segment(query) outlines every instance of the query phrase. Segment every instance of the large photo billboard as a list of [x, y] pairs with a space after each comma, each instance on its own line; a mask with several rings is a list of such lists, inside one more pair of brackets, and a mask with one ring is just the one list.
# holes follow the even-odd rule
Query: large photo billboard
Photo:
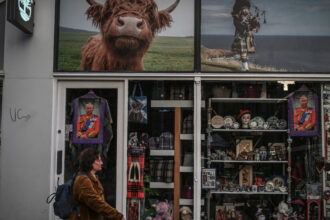
[[272, 72], [313, 73], [317, 72], [322, 73], [330, 72], [329, 60], [330, 56], [330, 0], [324, 0], [222, 0], [202, 0], [201, 5], [201, 68], [203, 72]]
[[194, 71], [194, 0], [81, 0], [58, 0], [57, 12], [58, 16], [57, 35], [55, 53], [55, 71], [66, 72], [78, 71], [89, 72], [94, 71], [111, 72], [142, 71], [159, 72], [167, 72]]

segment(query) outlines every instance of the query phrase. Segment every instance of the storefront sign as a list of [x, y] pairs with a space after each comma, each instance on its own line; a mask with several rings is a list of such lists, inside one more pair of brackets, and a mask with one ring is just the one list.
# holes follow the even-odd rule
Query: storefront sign
[[14, 0], [10, 1], [7, 1], [7, 20], [26, 33], [31, 34], [33, 33], [34, 21], [34, 7], [35, 3], [34, 0]]

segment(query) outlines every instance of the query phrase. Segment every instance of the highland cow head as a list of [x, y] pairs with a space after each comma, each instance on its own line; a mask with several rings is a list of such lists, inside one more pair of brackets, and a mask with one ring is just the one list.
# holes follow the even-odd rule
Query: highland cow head
[[93, 18], [93, 24], [100, 28], [104, 43], [110, 52], [119, 56], [143, 56], [148, 49], [156, 33], [160, 31], [165, 27], [169, 27], [172, 20], [170, 13], [176, 8], [180, 0], [176, 0], [171, 6], [164, 10], [158, 11], [156, 3], [152, 0], [106, 0], [104, 5], [97, 3], [93, 0], [86, 0], [90, 5], [87, 11], [88, 18]]

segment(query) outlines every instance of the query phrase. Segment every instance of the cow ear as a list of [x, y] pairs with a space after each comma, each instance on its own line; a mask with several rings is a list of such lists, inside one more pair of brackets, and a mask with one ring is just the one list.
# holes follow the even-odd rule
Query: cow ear
[[93, 24], [96, 26], [100, 26], [102, 19], [103, 5], [99, 4], [95, 4], [91, 5], [88, 9], [86, 13], [88, 17], [88, 19], [91, 18], [93, 19]]
[[170, 27], [170, 23], [172, 22], [172, 17], [169, 12], [165, 11], [159, 11], [158, 15], [159, 21], [159, 29], [165, 28], [166, 27]]

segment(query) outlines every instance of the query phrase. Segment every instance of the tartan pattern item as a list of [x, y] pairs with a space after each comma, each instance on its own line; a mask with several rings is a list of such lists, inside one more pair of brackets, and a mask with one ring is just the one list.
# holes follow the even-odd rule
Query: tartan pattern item
[[240, 54], [245, 53], [247, 53], [248, 52], [246, 38], [242, 38], [236, 37], [232, 45], [232, 51]]
[[174, 172], [174, 160], [165, 160], [164, 163], [163, 170], [163, 174], [164, 178], [163, 181], [167, 183], [169, 183], [173, 182]]
[[172, 133], [170, 132], [162, 132], [159, 138], [159, 149], [164, 150], [173, 150], [174, 148], [174, 137]]
[[158, 160], [155, 165], [156, 165], [154, 175], [155, 173], [155, 181], [158, 182], [163, 182], [163, 175], [164, 161], [162, 160]]
[[145, 140], [148, 140], [148, 136], [145, 132], [141, 136], [142, 141], [139, 141], [139, 133], [137, 132], [132, 132], [129, 134], [128, 149], [128, 159], [127, 182], [127, 198], [144, 198], [143, 183], [144, 166], [145, 156], [144, 152], [147, 146], [145, 144]]
[[173, 182], [174, 178], [174, 160], [158, 159], [153, 159], [155, 160], [150, 160], [150, 168], [151, 166], [150, 171], [151, 181], [158, 182], [164, 182], [169, 183]]
[[152, 150], [158, 149], [158, 147], [159, 137], [150, 137], [148, 141], [149, 149]]
[[185, 134], [193, 134], [193, 117], [192, 115], [188, 115], [188, 116], [184, 118], [183, 122], [183, 126], [182, 133]]

